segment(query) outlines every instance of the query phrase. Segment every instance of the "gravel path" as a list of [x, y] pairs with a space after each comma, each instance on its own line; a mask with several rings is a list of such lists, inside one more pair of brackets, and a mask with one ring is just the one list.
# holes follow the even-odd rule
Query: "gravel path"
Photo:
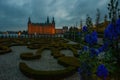
[[40, 59], [36, 60], [29, 61], [25, 61], [23, 62], [27, 63], [28, 66], [34, 69], [39, 70], [49, 71], [50, 70], [62, 70], [66, 68], [64, 67], [61, 65], [60, 66], [57, 62], [57, 58], [56, 60], [52, 55], [51, 57], [51, 51], [49, 50], [45, 50], [43, 51], [41, 56], [42, 56]]
[[[11, 46], [12, 52], [8, 53], [9, 54], [0, 55], [0, 80], [33, 80], [28, 78], [24, 75], [23, 75], [19, 69], [19, 62], [23, 61], [23, 62], [27, 63], [27, 66], [28, 64], [31, 68], [39, 70], [59, 70], [64, 69], [66, 68], [58, 64], [56, 59], [52, 58], [54, 57], [50, 55], [51, 53], [51, 51], [50, 50], [46, 50], [42, 52], [42, 56], [41, 59], [37, 60], [29, 61], [25, 61], [20, 59], [20, 54], [23, 52], [31, 52], [35, 53], [37, 51], [35, 50], [31, 50], [29, 49], [25, 46], [13, 46], [12, 48]], [[72, 76], [68, 78], [64, 79], [65, 80], [79, 80], [79, 76], [77, 73]], [[71, 54], [69, 55], [73, 54], [69, 51], [65, 51], [65, 53], [70, 52]]]
[[60, 53], [65, 55], [66, 56], [72, 56], [73, 57], [74, 56], [72, 51], [70, 50], [61, 50]]
[[19, 67], [19, 62], [21, 61], [19, 55], [21, 54], [19, 53], [25, 52], [29, 52], [27, 51], [34, 52], [37, 50], [30, 50], [26, 48], [28, 47], [24, 46], [13, 46], [15, 47], [11, 47], [12, 50], [14, 50], [10, 53], [2, 55], [0, 55], [0, 80], [31, 80], [25, 76], [20, 72]]

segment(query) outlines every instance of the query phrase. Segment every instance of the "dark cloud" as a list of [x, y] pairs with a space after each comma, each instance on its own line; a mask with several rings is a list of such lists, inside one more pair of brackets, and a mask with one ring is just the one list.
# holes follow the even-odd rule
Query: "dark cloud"
[[103, 20], [103, 17], [106, 13], [107, 15], [107, 2], [108, 4], [109, 0], [75, 0], [0, 0], [0, 26], [1, 30], [27, 30], [27, 25], [28, 17], [31, 17], [31, 20], [34, 22], [45, 22], [47, 16], [51, 16], [50, 17], [51, 20], [54, 15], [56, 22], [56, 27], [59, 28], [60, 28], [65, 25], [72, 26], [76, 24], [76, 21], [79, 25], [80, 19], [83, 19], [84, 22], [87, 14], [88, 14], [92, 17], [93, 21], [95, 21], [96, 11], [97, 8], [99, 8], [101, 13], [101, 20]]

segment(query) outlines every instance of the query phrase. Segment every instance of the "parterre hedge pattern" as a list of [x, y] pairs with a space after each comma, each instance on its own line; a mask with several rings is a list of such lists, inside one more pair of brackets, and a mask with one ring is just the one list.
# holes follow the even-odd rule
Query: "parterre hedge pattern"
[[[77, 59], [78, 55], [77, 51], [78, 47], [81, 48], [79, 44], [75, 45], [65, 44], [69, 41], [63, 39], [57, 38], [53, 39], [47, 38], [49, 39], [44, 39], [44, 38], [42, 39], [5, 39], [7, 40], [1, 39], [0, 42], [0, 54], [6, 53], [12, 51], [9, 47], [14, 46], [21, 46], [23, 45], [28, 47], [26, 48], [33, 49], [37, 49], [36, 53], [34, 54], [30, 52], [21, 53], [20, 56], [21, 59], [24, 60], [30, 60], [39, 59], [43, 56], [41, 56], [42, 50], [43, 52], [46, 48], [47, 49], [51, 50], [51, 55], [56, 59], [58, 59], [58, 63], [61, 65], [65, 66], [66, 68], [63, 70], [47, 71], [45, 71], [35, 70], [29, 67], [26, 63], [22, 62], [19, 63], [19, 68], [21, 72], [25, 75], [30, 78], [32, 78], [36, 80], [59, 80], [63, 78], [68, 77], [75, 73], [77, 68], [79, 65], [79, 61]], [[73, 52], [74, 56], [75, 57], [68, 57], [63, 54], [60, 53], [60, 49], [61, 50], [64, 49], [71, 50]], [[5, 46], [2, 46], [3, 45]]]

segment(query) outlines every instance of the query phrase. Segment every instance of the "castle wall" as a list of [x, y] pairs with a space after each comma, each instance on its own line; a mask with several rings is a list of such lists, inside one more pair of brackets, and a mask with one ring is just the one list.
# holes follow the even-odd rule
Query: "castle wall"
[[47, 25], [41, 26], [43, 25], [38, 25], [28, 24], [28, 34], [55, 34], [55, 26], [53, 25]]

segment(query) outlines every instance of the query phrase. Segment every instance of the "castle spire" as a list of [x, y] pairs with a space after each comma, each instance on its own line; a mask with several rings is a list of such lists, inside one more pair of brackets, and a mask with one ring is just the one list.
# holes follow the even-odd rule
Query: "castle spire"
[[28, 19], [28, 24], [31, 23], [30, 16]]
[[55, 24], [54, 18], [53, 16], [52, 23], [53, 24]]
[[47, 16], [47, 22], [49, 25], [49, 16]]

